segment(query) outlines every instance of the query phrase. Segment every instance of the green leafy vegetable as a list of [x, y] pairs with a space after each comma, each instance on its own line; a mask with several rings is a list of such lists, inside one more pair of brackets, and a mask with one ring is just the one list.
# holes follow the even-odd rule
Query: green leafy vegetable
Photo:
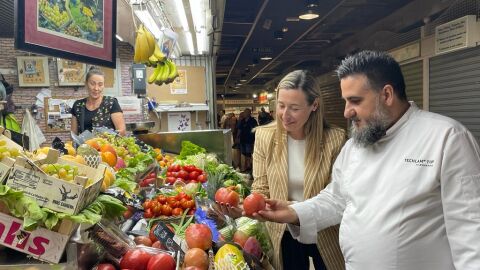
[[206, 149], [199, 146], [195, 144], [190, 141], [182, 141], [182, 147], [180, 153], [177, 157], [177, 159], [183, 160], [184, 159], [188, 156], [206, 152]]

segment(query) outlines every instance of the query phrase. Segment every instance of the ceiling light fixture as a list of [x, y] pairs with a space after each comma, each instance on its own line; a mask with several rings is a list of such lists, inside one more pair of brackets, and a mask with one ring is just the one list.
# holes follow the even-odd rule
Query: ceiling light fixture
[[254, 93], [252, 96], [253, 98], [257, 98], [257, 94]]
[[299, 18], [303, 20], [311, 20], [319, 17], [319, 14], [315, 11], [311, 9], [306, 10], [304, 14], [299, 15]]
[[195, 55], [195, 52], [193, 42], [192, 36], [190, 32], [188, 31], [186, 32], [184, 32], [186, 40], [187, 40], [187, 45], [191, 55]]
[[201, 54], [206, 51], [207, 46], [206, 45], [206, 33], [205, 28], [206, 30], [205, 22], [206, 24], [206, 19], [205, 2], [202, 0], [190, 0], [190, 9], [192, 16], [192, 20], [194, 25], [196, 36], [197, 46], [197, 50], [199, 54]]
[[116, 33], [116, 37], [119, 41], [123, 42], [123, 38], [117, 34]]
[[239, 81], [243, 83], [243, 82], [247, 82], [247, 80], [245, 79], [240, 79]]
[[179, 19], [180, 19], [181, 24], [184, 31], [189, 31], [189, 28], [187, 19], [183, 3], [183, 1], [181, 0], [177, 1], [174, 1]]
[[162, 33], [160, 29], [158, 24], [155, 21], [151, 15], [149, 11], [138, 9], [134, 11], [136, 16], [153, 35], [156, 39], [159, 39], [162, 35]]
[[264, 56], [260, 58], [261, 60], [266, 61], [274, 59], [270, 56]]

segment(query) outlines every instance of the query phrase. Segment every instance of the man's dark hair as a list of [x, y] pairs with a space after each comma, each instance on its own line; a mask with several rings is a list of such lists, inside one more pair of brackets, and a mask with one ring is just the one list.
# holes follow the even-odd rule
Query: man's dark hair
[[348, 76], [360, 74], [365, 75], [370, 85], [374, 90], [379, 91], [386, 85], [388, 84], [392, 86], [397, 97], [401, 100], [407, 101], [404, 78], [400, 67], [397, 61], [386, 52], [370, 51], [366, 50], [347, 57], [342, 61], [336, 72], [337, 75], [340, 81]]

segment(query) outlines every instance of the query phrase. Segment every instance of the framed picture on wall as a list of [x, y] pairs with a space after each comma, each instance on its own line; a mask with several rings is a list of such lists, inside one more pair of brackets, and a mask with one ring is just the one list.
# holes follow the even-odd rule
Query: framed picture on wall
[[17, 57], [17, 68], [19, 83], [19, 87], [41, 87], [50, 85], [49, 76], [48, 57], [36, 57], [27, 56], [23, 57]]
[[33, 1], [15, 1], [15, 48], [76, 61], [115, 68], [116, 61], [116, 16], [117, 0], [87, 0], [65, 1], [31, 0]]
[[81, 86], [85, 84], [86, 64], [82, 63], [76, 61], [57, 58], [57, 67], [59, 86]]

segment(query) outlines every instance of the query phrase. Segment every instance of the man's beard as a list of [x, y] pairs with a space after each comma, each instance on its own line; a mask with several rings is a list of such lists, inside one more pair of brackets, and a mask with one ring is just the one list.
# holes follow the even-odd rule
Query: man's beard
[[362, 128], [357, 127], [354, 122], [359, 119], [355, 117], [351, 119], [350, 136], [354, 139], [354, 143], [362, 147], [366, 147], [375, 143], [379, 140], [386, 135], [386, 132], [391, 121], [387, 111], [385, 109], [380, 103], [377, 103], [376, 109], [371, 119], [366, 120], [366, 126]]

